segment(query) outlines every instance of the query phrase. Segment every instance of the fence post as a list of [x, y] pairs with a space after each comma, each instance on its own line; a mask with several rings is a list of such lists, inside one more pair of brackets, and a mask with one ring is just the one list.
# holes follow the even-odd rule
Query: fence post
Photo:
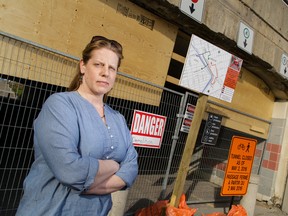
[[208, 96], [203, 94], [200, 94], [198, 99], [197, 102], [195, 111], [190, 129], [188, 135], [182, 157], [179, 169], [171, 198], [170, 203], [171, 206], [178, 207], [179, 201], [181, 196], [183, 192], [185, 182], [191, 159], [195, 146], [199, 130], [204, 114], [208, 98]]
[[171, 167], [171, 165], [174, 153], [178, 138], [178, 136], [180, 129], [183, 117], [180, 116], [183, 115], [184, 111], [185, 104], [187, 99], [186, 94], [185, 96], [183, 95], [181, 99], [179, 111], [177, 118], [177, 122], [176, 125], [172, 139], [172, 144], [170, 152], [169, 159], [166, 171], [165, 176], [162, 183], [162, 188], [160, 196], [160, 200], [163, 199], [164, 199], [166, 191], [169, 175]]

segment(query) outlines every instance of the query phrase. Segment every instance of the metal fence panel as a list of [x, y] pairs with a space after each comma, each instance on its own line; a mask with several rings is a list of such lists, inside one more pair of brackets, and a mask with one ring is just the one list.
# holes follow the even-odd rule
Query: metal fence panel
[[[167, 118], [164, 135], [160, 149], [136, 147], [136, 149], [139, 155], [138, 159], [139, 165], [139, 174], [133, 186], [129, 192], [126, 208], [126, 212], [133, 212], [140, 208], [156, 202], [160, 197], [163, 192], [163, 183], [167, 169], [171, 152], [171, 148], [177, 122], [177, 117], [183, 95], [169, 90], [165, 89], [159, 87], [161, 91], [158, 90], [162, 97], [155, 97], [155, 103], [152, 98], [145, 98], [152, 94], [149, 94], [144, 91], [155, 91], [155, 87], [137, 80], [122, 76], [116, 81], [121, 82], [123, 79], [127, 83], [141, 82], [143, 89], [141, 94], [137, 95], [136, 101], [140, 101], [142, 100], [151, 102], [151, 104], [147, 104], [139, 102], [129, 101], [118, 98], [109, 97], [107, 102], [110, 106], [124, 114], [130, 129], [134, 110], [139, 110], [168, 117]], [[178, 169], [181, 156], [183, 150], [184, 144], [178, 142], [174, 157], [175, 157], [171, 166], [171, 172], [175, 173]], [[125, 92], [128, 95], [134, 93], [127, 90], [124, 85], [121, 93]], [[158, 98], [161, 98], [158, 106], [152, 104], [158, 104]], [[175, 160], [175, 158], [179, 158], [179, 160]]]
[[33, 160], [33, 128], [32, 130], [33, 121], [38, 114], [44, 101], [52, 92], [64, 91], [65, 87], [58, 85], [64, 81], [60, 81], [55, 85], [48, 83], [52, 80], [60, 79], [67, 80], [73, 77], [60, 77], [60, 74], [66, 74], [72, 67], [76, 68], [76, 61], [43, 49], [39, 49], [32, 45], [25, 42], [1, 35], [0, 40], [0, 102], [0, 164], [0, 215], [14, 215], [21, 197], [23, 181], [28, 172]]
[[[33, 161], [33, 121], [37, 116], [45, 100], [55, 92], [65, 91], [68, 84], [68, 80], [72, 80], [78, 59], [70, 57], [36, 45], [23, 40], [2, 34], [0, 40], [1, 45], [0, 54], [0, 113], [1, 117], [0, 124], [0, 169], [1, 173], [0, 180], [0, 215], [14, 215], [23, 192], [23, 182]], [[126, 118], [128, 126], [130, 128], [134, 109], [165, 116], [167, 120], [164, 135], [160, 149], [136, 148], [139, 154], [139, 175], [129, 194], [127, 202], [127, 209], [133, 209], [134, 204], [144, 199], [148, 201], [144, 205], [157, 201], [163, 189], [163, 184], [171, 152], [172, 138], [175, 134], [175, 129], [181, 104], [184, 95], [134, 78], [119, 72], [112, 94], [106, 102], [113, 108], [120, 111]], [[184, 145], [185, 138], [180, 136], [180, 141], [175, 149], [171, 169], [168, 174], [177, 172]], [[168, 182], [169, 191], [171, 189], [170, 182]]]

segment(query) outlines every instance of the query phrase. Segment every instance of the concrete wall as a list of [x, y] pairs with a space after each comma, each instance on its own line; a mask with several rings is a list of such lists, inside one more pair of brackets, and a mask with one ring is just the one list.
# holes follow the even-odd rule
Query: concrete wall
[[[254, 42], [252, 51], [254, 55], [267, 62], [272, 65], [278, 73], [280, 69], [281, 57], [283, 53], [288, 53], [288, 7], [284, 4], [282, 0], [209, 0], [205, 0], [205, 4], [203, 14], [202, 23], [212, 30], [212, 31], [221, 33], [232, 40], [237, 41], [239, 25], [240, 20], [248, 24], [254, 31]], [[178, 7], [181, 1], [182, 0], [167, 0], [172, 4]]]
[[[275, 191], [273, 199], [275, 203], [281, 203], [282, 207], [286, 207], [286, 212], [288, 212], [287, 206], [288, 192], [285, 188], [286, 185], [288, 180], [287, 175], [288, 177], [288, 154], [287, 156], [288, 148], [288, 103], [286, 102], [276, 102], [273, 114], [273, 119], [277, 120], [279, 124], [275, 124], [275, 133], [273, 133], [272, 132], [270, 137], [274, 139], [276, 143], [278, 136], [279, 143], [281, 146], [281, 151], [280, 153], [278, 170], [276, 174], [275, 181]], [[274, 134], [274, 137], [272, 135]]]
[[282, 209], [285, 213], [288, 213], [288, 182], [286, 181], [285, 193], [284, 196], [283, 200]]
[[282, 205], [282, 207], [285, 207], [283, 200], [287, 200], [288, 196], [288, 192], [285, 188], [287, 180], [288, 164], [288, 157], [287, 153], [288, 149], [288, 102], [276, 102], [273, 111], [271, 128], [264, 155], [260, 172], [260, 183], [258, 193], [258, 199], [272, 202], [273, 204]]

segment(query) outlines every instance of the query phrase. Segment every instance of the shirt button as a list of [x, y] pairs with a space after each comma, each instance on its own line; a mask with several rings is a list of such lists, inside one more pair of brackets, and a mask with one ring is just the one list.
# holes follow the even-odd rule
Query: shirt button
[[109, 156], [106, 156], [106, 159], [109, 159]]
[[114, 146], [111, 146], [111, 149], [114, 149]]
[[110, 129], [110, 126], [108, 126], [107, 129]]
[[112, 138], [113, 138], [113, 135], [109, 136]]

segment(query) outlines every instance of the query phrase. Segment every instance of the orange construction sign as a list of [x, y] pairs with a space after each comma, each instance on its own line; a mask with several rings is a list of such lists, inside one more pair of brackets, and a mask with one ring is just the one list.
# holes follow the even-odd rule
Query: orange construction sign
[[240, 196], [246, 194], [249, 181], [255, 153], [257, 142], [257, 140], [238, 136], [233, 136], [231, 143], [227, 165], [221, 193], [222, 196]]

